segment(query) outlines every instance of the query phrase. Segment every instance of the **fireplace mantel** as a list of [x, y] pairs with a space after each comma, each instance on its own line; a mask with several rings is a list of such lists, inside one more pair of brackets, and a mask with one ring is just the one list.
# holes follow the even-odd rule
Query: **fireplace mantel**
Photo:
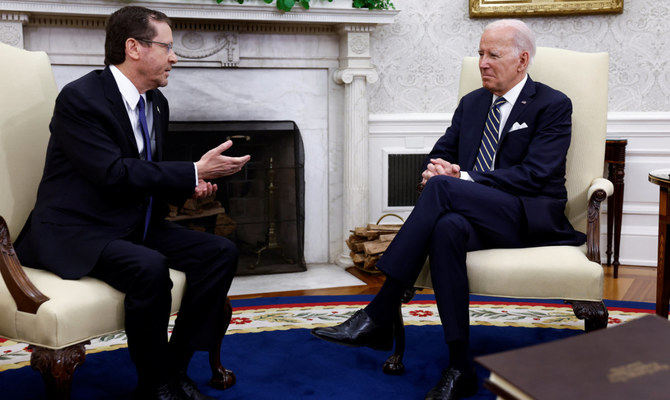
[[[278, 11], [274, 4], [267, 5], [261, 0], [247, 0], [242, 5], [230, 0], [225, 0], [221, 5], [212, 0], [160, 0], [158, 1], [135, 1], [131, 4], [161, 10], [174, 19], [184, 19], [206, 21], [224, 20], [229, 21], [244, 21], [290, 23], [329, 24], [385, 24], [392, 23], [398, 11], [392, 10], [378, 10], [356, 9], [351, 6], [351, 0], [334, 0], [330, 2], [323, 0], [313, 0], [308, 11], [297, 4], [291, 12]], [[129, 2], [104, 0], [1, 0], [0, 5], [0, 12], [26, 13], [30, 15], [106, 17], [114, 11]]]
[[342, 266], [352, 265], [344, 241], [352, 228], [369, 223], [368, 150], [368, 84], [379, 79], [370, 55], [371, 34], [378, 25], [392, 23], [398, 11], [354, 9], [350, 0], [312, 0], [310, 10], [305, 10], [297, 4], [291, 12], [282, 12], [260, 0], [248, 0], [242, 5], [230, 0], [218, 5], [214, 0], [169, 0], [147, 1], [107, 0], [0, 0], [0, 42], [34, 51], [44, 51], [49, 55], [59, 88], [91, 69], [103, 67], [105, 19], [115, 10], [129, 4], [144, 6], [165, 12], [174, 22], [174, 50], [179, 60], [164, 92], [170, 101], [171, 120], [293, 120], [298, 124], [305, 144], [305, 262], [310, 263], [337, 263]]

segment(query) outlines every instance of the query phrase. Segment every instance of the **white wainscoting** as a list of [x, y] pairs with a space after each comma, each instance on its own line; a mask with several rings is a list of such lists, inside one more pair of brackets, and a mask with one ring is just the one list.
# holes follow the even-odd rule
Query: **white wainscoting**
[[[670, 112], [613, 112], [608, 115], [608, 138], [626, 138], [628, 142], [626, 150], [625, 181], [620, 260], [623, 265], [655, 266], [657, 262], [659, 188], [647, 180], [649, 171], [661, 168], [670, 168]], [[405, 218], [412, 209], [408, 207], [387, 207], [388, 154], [398, 154], [427, 153], [449, 125], [452, 114], [371, 114], [369, 122], [369, 213], [371, 222], [376, 222], [383, 214], [394, 213]], [[607, 205], [602, 208], [601, 229], [601, 253], [605, 262], [607, 223]], [[605, 165], [602, 171], [606, 177]]]

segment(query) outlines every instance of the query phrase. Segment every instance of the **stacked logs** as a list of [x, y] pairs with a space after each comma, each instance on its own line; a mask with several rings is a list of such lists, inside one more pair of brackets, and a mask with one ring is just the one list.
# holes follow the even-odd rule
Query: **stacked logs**
[[369, 224], [365, 227], [358, 227], [351, 231], [351, 234], [345, 242], [350, 250], [350, 256], [355, 266], [360, 269], [367, 272], [375, 273], [379, 272], [375, 265], [389, 245], [403, 224]]

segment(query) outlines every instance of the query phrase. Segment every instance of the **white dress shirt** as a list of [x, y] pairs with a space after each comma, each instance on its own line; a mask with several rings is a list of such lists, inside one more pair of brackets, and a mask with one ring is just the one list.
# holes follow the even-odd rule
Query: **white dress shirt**
[[[499, 138], [502, 133], [508, 118], [519, 96], [521, 91], [526, 83], [528, 76], [527, 74], [522, 80], [501, 97], [505, 98], [506, 102], [499, 106], [501, 113], [500, 120]], [[466, 180], [473, 181], [467, 171], [461, 171], [461, 175], [460, 178]], [[493, 158], [490, 170], [494, 170], [495, 159], [497, 155], [497, 150]], [[491, 108], [495, 102], [499, 97], [495, 95], [492, 95]]]
[[[153, 125], [153, 112], [149, 112], [152, 108], [152, 104], [147, 99], [145, 94], [140, 94], [135, 85], [113, 64], [110, 68], [123, 99], [133, 130], [138, 150], [140, 155], [144, 160], [144, 141], [143, 134], [139, 119], [139, 111], [138, 102], [141, 95], [145, 101], [145, 115], [148, 128], [150, 132], [152, 155], [155, 155], [156, 144], [155, 139], [155, 131]], [[197, 168], [194, 163], [195, 186], [197, 186], [198, 180]]]

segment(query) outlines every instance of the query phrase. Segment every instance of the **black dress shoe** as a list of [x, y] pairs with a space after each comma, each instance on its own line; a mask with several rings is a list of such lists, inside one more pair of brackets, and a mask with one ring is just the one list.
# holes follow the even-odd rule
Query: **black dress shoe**
[[428, 392], [424, 400], [454, 400], [474, 396], [478, 390], [477, 377], [474, 372], [466, 374], [454, 368], [449, 368], [442, 371], [442, 376], [438, 384]]
[[164, 384], [157, 387], [148, 388], [146, 387], [138, 387], [133, 396], [133, 400], [184, 400], [185, 398], [178, 392], [173, 389], [167, 384]]
[[198, 389], [196, 384], [185, 374], [179, 374], [172, 382], [176, 390], [176, 391], [180, 392], [182, 399], [197, 400], [216, 400], [213, 398], [208, 396], [201, 393]]
[[352, 346], [364, 346], [379, 350], [391, 350], [393, 345], [393, 329], [391, 325], [386, 326], [375, 323], [362, 309], [357, 311], [354, 315], [344, 322], [336, 326], [328, 327], [315, 328], [311, 330], [312, 335], [328, 341], [340, 344]]

